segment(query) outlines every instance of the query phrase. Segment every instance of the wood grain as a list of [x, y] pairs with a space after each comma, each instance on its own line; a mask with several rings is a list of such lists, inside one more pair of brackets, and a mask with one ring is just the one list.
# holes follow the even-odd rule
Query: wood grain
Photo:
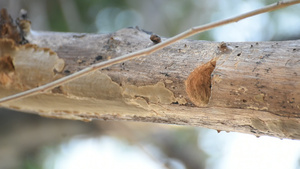
[[[128, 120], [198, 126], [219, 130], [249, 133], [257, 136], [268, 135], [283, 138], [300, 139], [299, 123], [300, 109], [300, 41], [264, 42], [227, 42], [225, 43], [189, 40], [182, 40], [153, 54], [109, 67], [68, 83], [45, 93], [14, 102], [5, 103], [1, 106], [27, 112], [31, 112], [50, 117], [86, 120], [96, 119], [113, 120]], [[66, 76], [95, 63], [136, 51], [154, 45], [150, 38], [150, 34], [138, 29], [128, 28], [109, 34], [86, 34], [43, 32], [33, 32], [28, 41], [39, 46], [52, 49], [64, 63], [64, 69], [60, 72], [55, 72], [55, 78]], [[196, 107], [186, 93], [185, 81], [195, 68], [210, 62], [214, 58], [218, 58], [215, 68], [211, 74], [211, 95], [206, 107]], [[3, 97], [24, 90], [12, 82], [11, 88], [0, 87], [0, 95]], [[20, 74], [27, 72], [14, 72]], [[27, 86], [25, 80], [23, 85]]]

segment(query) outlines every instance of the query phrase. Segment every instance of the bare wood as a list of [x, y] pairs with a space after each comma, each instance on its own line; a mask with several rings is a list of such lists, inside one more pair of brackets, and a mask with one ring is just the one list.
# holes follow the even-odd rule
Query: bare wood
[[194, 27], [175, 36], [166, 40], [158, 45], [147, 48], [143, 50], [139, 51], [132, 52], [123, 56], [106, 61], [96, 64], [90, 66], [67, 77], [63, 78], [57, 80], [30, 90], [15, 94], [15, 95], [5, 97], [0, 99], [0, 103], [4, 103], [9, 101], [16, 100], [37, 94], [44, 91], [49, 90], [83, 76], [87, 74], [96, 70], [105, 68], [115, 64], [119, 63], [135, 58], [148, 55], [154, 52], [172, 44], [180, 40], [191, 36], [204, 31], [227, 24], [238, 21], [242, 19], [263, 13], [268, 12], [289, 6], [300, 3], [300, 0], [293, 0], [291, 1], [284, 1], [286, 2], [281, 1], [256, 10], [252, 11], [227, 19], [215, 22], [202, 26]]
[[[148, 57], [143, 57], [114, 65], [101, 71], [96, 71], [45, 93], [33, 96], [13, 102], [3, 103], [3, 107], [36, 113], [42, 116], [86, 120], [96, 119], [113, 120], [126, 120], [200, 126], [218, 130], [233, 131], [253, 134], [258, 136], [267, 135], [284, 138], [300, 139], [300, 123], [299, 119], [300, 101], [300, 80], [299, 76], [300, 68], [300, 41], [267, 42], [220, 43], [214, 42], [183, 40], [152, 54]], [[149, 39], [150, 35], [137, 29], [123, 29], [113, 34], [103, 35], [64, 33], [49, 33], [37, 32], [31, 38], [31, 42], [43, 47], [51, 48], [58, 56], [52, 55], [43, 50], [32, 51], [32, 47], [24, 50], [22, 57], [29, 59], [33, 55], [25, 56], [26, 52], [38, 53], [45, 58], [24, 62], [19, 62], [19, 55], [13, 56], [14, 72], [8, 85], [0, 87], [0, 96], [3, 97], [41, 85], [83, 69], [87, 66], [155, 45]], [[188, 97], [185, 90], [185, 82], [190, 73], [197, 67], [209, 62], [213, 58], [219, 58], [212, 74], [212, 83], [211, 96], [206, 107], [195, 107]], [[41, 66], [46, 61], [51, 67]], [[61, 59], [65, 66], [61, 69]], [[18, 47], [18, 51], [24, 49]]]

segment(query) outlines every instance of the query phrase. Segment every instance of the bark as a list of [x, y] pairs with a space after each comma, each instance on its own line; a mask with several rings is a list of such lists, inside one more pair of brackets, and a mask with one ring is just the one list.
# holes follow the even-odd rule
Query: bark
[[[282, 138], [300, 139], [300, 112], [300, 51], [300, 41], [264, 42], [230, 42], [226, 43], [190, 40], [182, 40], [148, 56], [135, 59], [95, 72], [58, 87], [50, 91], [23, 99], [2, 104], [1, 106], [26, 112], [30, 112], [49, 117], [85, 120], [97, 119], [110, 120], [124, 120], [163, 123], [206, 127], [220, 131], [232, 131], [252, 134], [257, 136], [266, 135]], [[150, 39], [150, 34], [142, 30], [131, 28], [127, 28], [111, 34], [91, 34], [40, 32], [32, 32], [28, 39], [31, 44], [36, 44], [40, 47], [29, 45], [14, 46], [11, 42], [5, 41], [0, 44], [1, 63], [0, 68], [0, 81], [2, 85], [0, 89], [0, 96], [3, 97], [45, 84], [56, 79], [66, 76], [93, 64], [155, 45]]]

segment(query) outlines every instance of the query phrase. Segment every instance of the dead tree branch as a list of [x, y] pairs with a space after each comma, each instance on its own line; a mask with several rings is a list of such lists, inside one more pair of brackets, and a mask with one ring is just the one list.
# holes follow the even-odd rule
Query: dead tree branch
[[[30, 44], [20, 45], [16, 44], [23, 41], [22, 37], [14, 36], [14, 40], [5, 38], [0, 39], [0, 98], [1, 106], [22, 111], [37, 113], [43, 116], [52, 117], [84, 120], [88, 121], [92, 119], [115, 120], [128, 120], [186, 125], [200, 126], [218, 130], [233, 131], [253, 134], [257, 136], [267, 135], [284, 138], [300, 139], [299, 123], [300, 95], [300, 80], [299, 76], [300, 68], [300, 41], [268, 42], [218, 43], [201, 41], [179, 40], [196, 33], [253, 15], [296, 3], [300, 1], [289, 1], [284, 3], [280, 3], [231, 19], [195, 28], [169, 39], [163, 39], [161, 43], [155, 44], [149, 40], [150, 35], [139, 29], [124, 29], [112, 34], [86, 34], [43, 32], [32, 32], [28, 38]], [[138, 57], [148, 55], [148, 57]]]
[[234, 22], [237, 22], [243, 19], [256, 15], [263, 13], [273, 11], [282, 8], [300, 3], [300, 0], [293, 0], [291, 1], [284, 1], [286, 2], [281, 1], [259, 9], [252, 11], [227, 19], [215, 22], [202, 26], [194, 27], [175, 36], [166, 40], [158, 45], [147, 48], [139, 51], [131, 52], [131, 53], [96, 64], [90, 66], [67, 77], [63, 78], [57, 80], [36, 88], [16, 94], [12, 96], [8, 96], [0, 99], [0, 103], [2, 103], [23, 98], [40, 93], [41, 92], [48, 90], [83, 76], [91, 72], [108, 67], [112, 65], [126, 61], [135, 58], [143, 56], [149, 55], [154, 52], [172, 44], [180, 40], [191, 36], [201, 32]]
[[[266, 42], [220, 43], [201, 41], [182, 40], [174, 44], [152, 54], [147, 57], [142, 57], [117, 64], [102, 70], [91, 73], [60, 86], [48, 92], [11, 102], [3, 103], [2, 106], [23, 111], [38, 113], [43, 116], [87, 120], [93, 119], [116, 120], [127, 120], [199, 126], [220, 130], [250, 133], [258, 136], [263, 135], [269, 135], [284, 138], [300, 139], [299, 127], [300, 93], [300, 80], [299, 76], [300, 68], [299, 60], [300, 56], [300, 41]], [[58, 78], [67, 76], [96, 63], [97, 63], [155, 45], [149, 39], [150, 35], [137, 29], [124, 29], [112, 34], [101, 35], [68, 33], [38, 32], [31, 38], [31, 42], [43, 47], [48, 47], [57, 53], [58, 57], [48, 50], [25, 48], [18, 48], [18, 52], [14, 51], [13, 64], [15, 69], [7, 74], [7, 84], [0, 87], [0, 96], [4, 97], [31, 88], [48, 83]], [[219, 58], [211, 75], [211, 95], [206, 107], [195, 107], [188, 97], [185, 88], [185, 80], [195, 68], [208, 62], [213, 58]]]

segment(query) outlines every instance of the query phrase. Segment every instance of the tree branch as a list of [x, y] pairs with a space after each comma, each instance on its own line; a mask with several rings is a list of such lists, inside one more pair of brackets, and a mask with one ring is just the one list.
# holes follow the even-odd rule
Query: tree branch
[[[3, 107], [36, 113], [49, 117], [85, 120], [97, 119], [112, 120], [126, 120], [174, 124], [198, 126], [220, 130], [248, 133], [258, 136], [263, 135], [269, 135], [281, 138], [287, 138], [300, 139], [300, 122], [299, 118], [300, 102], [300, 81], [298, 72], [300, 72], [299, 57], [300, 41], [266, 42], [220, 43], [201, 41], [182, 40], [174, 44], [152, 54], [148, 57], [143, 57], [124, 62], [79, 78], [58, 87], [48, 92], [12, 102], [3, 103]], [[124, 29], [112, 34], [85, 34], [42, 32], [37, 32], [30, 41], [42, 47], [51, 47], [59, 56], [49, 55], [39, 50], [32, 52], [32, 48], [26, 49], [18, 49], [19, 53], [12, 58], [14, 69], [10, 85], [0, 87], [0, 97], [4, 97], [32, 87], [50, 82], [57, 78], [63, 77], [96, 63], [123, 55], [134, 50], [139, 50], [154, 45], [149, 39], [150, 35], [137, 29]], [[211, 95], [206, 107], [195, 107], [186, 94], [184, 82], [195, 68], [208, 62], [213, 58], [219, 58], [211, 75]], [[64, 69], [58, 69], [55, 63], [61, 63], [60, 59], [64, 61]]]
[[83, 76], [87, 74], [96, 70], [105, 68], [115, 64], [119, 63], [135, 58], [148, 55], [156, 51], [172, 44], [180, 40], [196, 34], [210, 29], [241, 20], [242, 19], [263, 13], [275, 10], [296, 4], [300, 2], [300, 0], [296, 0], [294, 1], [278, 2], [274, 4], [264, 7], [260, 9], [249, 12], [238, 16], [227, 19], [209, 24], [202, 26], [192, 28], [165, 41], [157, 45], [135, 52], [130, 53], [120, 57], [111, 59], [97, 64], [92, 65], [86, 68], [71, 75], [57, 80], [39, 87], [33, 89], [0, 99], [0, 103], [4, 103], [10, 101], [16, 100], [37, 94], [43, 91], [49, 90], [53, 88], [61, 85]]
[[[143, 31], [131, 28], [121, 30], [112, 34], [86, 34], [43, 32], [32, 32], [29, 40], [31, 44], [17, 45], [10, 39], [0, 39], [0, 97], [6, 97], [32, 88], [40, 94], [9, 102], [2, 101], [1, 106], [17, 110], [35, 113], [48, 117], [84, 120], [88, 121], [92, 119], [115, 120], [126, 120], [163, 123], [198, 126], [220, 130], [248, 133], [258, 136], [267, 135], [284, 138], [300, 139], [300, 114], [300, 80], [299, 76], [300, 68], [299, 59], [300, 41], [265, 42], [220, 43], [200, 41], [182, 40], [175, 43], [174, 38], [182, 35], [175, 36], [172, 41], [163, 38], [163, 42], [155, 45], [149, 40], [150, 35]], [[161, 44], [165, 45], [170, 42], [174, 43], [156, 52], [152, 50], [162, 48]], [[107, 66], [111, 63], [115, 64], [100, 71], [95, 71], [101, 66]], [[139, 54], [150, 56], [126, 60]], [[42, 86], [51, 83], [49, 88]], [[204, 90], [198, 90], [199, 85]], [[134, 51], [143, 51], [131, 54]], [[188, 92], [185, 87], [190, 87]], [[54, 89], [48, 90], [57, 85]]]

